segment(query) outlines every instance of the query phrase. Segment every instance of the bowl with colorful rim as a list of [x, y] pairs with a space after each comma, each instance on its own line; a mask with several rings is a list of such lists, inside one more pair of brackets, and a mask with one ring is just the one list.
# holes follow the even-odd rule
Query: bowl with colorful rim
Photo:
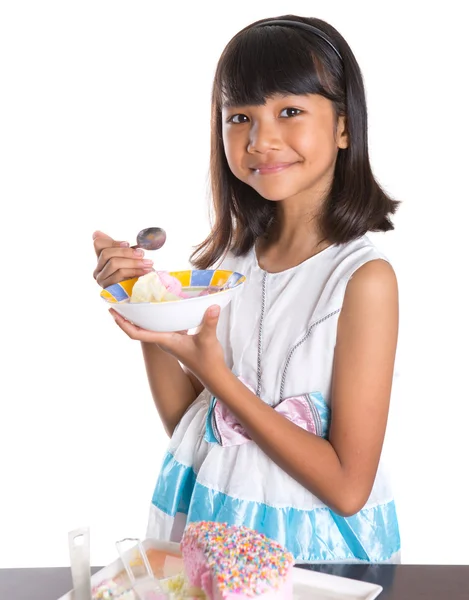
[[142, 278], [135, 278], [126, 280], [103, 289], [100, 294], [105, 303], [129, 321], [140, 327], [151, 331], [166, 332], [181, 331], [195, 328], [199, 326], [207, 309], [213, 305], [218, 305], [223, 310], [242, 288], [246, 280], [245, 275], [232, 271], [217, 269], [215, 270], [190, 270], [166, 272], [157, 272], [173, 278], [182, 297], [176, 297], [172, 294], [160, 301], [136, 301], [132, 299], [135, 284]]

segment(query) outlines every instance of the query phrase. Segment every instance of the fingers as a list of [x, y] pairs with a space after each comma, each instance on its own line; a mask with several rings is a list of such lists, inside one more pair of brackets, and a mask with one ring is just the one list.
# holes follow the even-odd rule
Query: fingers
[[98, 261], [93, 276], [100, 286], [104, 288], [129, 278], [138, 277], [146, 274], [153, 270], [153, 260], [145, 259], [143, 250], [130, 248], [128, 242], [115, 241], [110, 236], [98, 231], [93, 233], [94, 246]]
[[216, 338], [216, 330], [220, 313], [220, 306], [216, 305], [212, 305], [206, 311], [203, 318], [202, 323], [197, 330], [198, 336], [202, 339], [215, 336]]
[[99, 230], [97, 230], [93, 232], [92, 236], [93, 240], [94, 240], [99, 237], [105, 238], [112, 239], [112, 238], [103, 232]]
[[102, 250], [94, 273], [95, 280], [104, 288], [112, 284], [129, 278], [142, 276], [153, 270], [153, 261], [145, 258], [142, 250], [134, 250], [130, 248], [125, 248], [107, 247]]
[[204, 316], [204, 318], [205, 318], [212, 323], [217, 323], [220, 312], [220, 306], [218, 305], [214, 305], [210, 307], [209, 307], [206, 312]]
[[[103, 289], [108, 287], [116, 283], [122, 282], [127, 279], [131, 279], [145, 275], [153, 270], [152, 268], [148, 269], [138, 268], [121, 268], [114, 272], [113, 272], [108, 276], [106, 276], [106, 273], [102, 273], [98, 274], [95, 278], [97, 282]], [[110, 265], [109, 269], [113, 268]]]
[[166, 333], [154, 332], [143, 329], [131, 323], [114, 310], [109, 308], [110, 313], [119, 327], [123, 331], [132, 339], [138, 341], [157, 344], [165, 350], [170, 350], [177, 341], [176, 339], [179, 334], [173, 333]]
[[117, 241], [112, 239], [111, 237], [104, 233], [96, 230], [93, 234], [93, 240], [95, 252], [98, 257], [103, 249], [109, 247], [128, 247], [131, 245], [127, 242]]

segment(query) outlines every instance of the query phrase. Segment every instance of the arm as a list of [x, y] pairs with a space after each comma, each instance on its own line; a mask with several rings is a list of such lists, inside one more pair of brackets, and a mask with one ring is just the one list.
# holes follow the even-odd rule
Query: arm
[[[167, 433], [171, 435], [183, 414], [204, 388], [195, 376], [180, 365], [177, 359], [165, 352], [154, 343], [142, 343], [143, 354], [149, 383], [153, 398]], [[151, 260], [144, 260], [142, 250], [130, 248], [128, 243], [114, 240], [104, 233], [98, 231], [93, 234], [94, 246], [97, 258], [97, 264], [93, 275], [100, 286], [104, 288], [110, 285], [132, 277], [137, 277], [145, 274], [153, 269]], [[140, 339], [133, 330], [133, 339]]]
[[383, 261], [372, 261], [360, 268], [348, 284], [338, 326], [332, 389], [332, 418], [329, 440], [322, 439], [300, 428], [279, 414], [254, 395], [227, 369], [218, 372], [218, 376], [206, 381], [207, 386], [237, 417], [260, 448], [284, 470], [339, 514], [349, 516], [359, 511], [367, 501], [373, 485], [384, 439], [391, 389], [398, 330], [398, 295], [396, 278], [390, 265]]
[[203, 386], [195, 376], [180, 365], [179, 361], [173, 356], [164, 351], [155, 344], [142, 342], [142, 348], [145, 365], [150, 388], [154, 402], [167, 433], [171, 436], [180, 420], [187, 409], [203, 390]]

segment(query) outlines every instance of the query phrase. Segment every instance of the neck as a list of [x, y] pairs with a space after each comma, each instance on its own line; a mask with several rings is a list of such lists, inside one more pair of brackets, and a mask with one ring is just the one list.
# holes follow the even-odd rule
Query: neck
[[264, 269], [270, 272], [277, 272], [297, 265], [328, 247], [331, 243], [323, 238], [319, 225], [319, 218], [318, 211], [312, 210], [310, 203], [308, 207], [286, 201], [278, 204], [277, 216], [266, 237], [257, 244], [257, 254], [259, 265]]
[[280, 250], [290, 251], [296, 248], [309, 249], [314, 250], [320, 243], [324, 241], [319, 225], [319, 214], [320, 208], [319, 203], [311, 205], [311, 201], [307, 202], [295, 202], [287, 200], [278, 203], [276, 219], [268, 233], [268, 238], [267, 245], [276, 247]]

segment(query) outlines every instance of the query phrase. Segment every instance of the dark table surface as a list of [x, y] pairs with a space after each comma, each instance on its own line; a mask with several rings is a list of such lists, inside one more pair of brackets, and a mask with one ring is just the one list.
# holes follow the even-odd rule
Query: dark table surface
[[[384, 589], [377, 600], [469, 600], [469, 566], [409, 565], [335, 565], [327, 567], [314, 567], [315, 570], [380, 584]], [[0, 569], [0, 600], [56, 600], [72, 588], [70, 568], [59, 567], [57, 568], [36, 568]], [[101, 567], [94, 567], [91, 572], [97, 571]]]

